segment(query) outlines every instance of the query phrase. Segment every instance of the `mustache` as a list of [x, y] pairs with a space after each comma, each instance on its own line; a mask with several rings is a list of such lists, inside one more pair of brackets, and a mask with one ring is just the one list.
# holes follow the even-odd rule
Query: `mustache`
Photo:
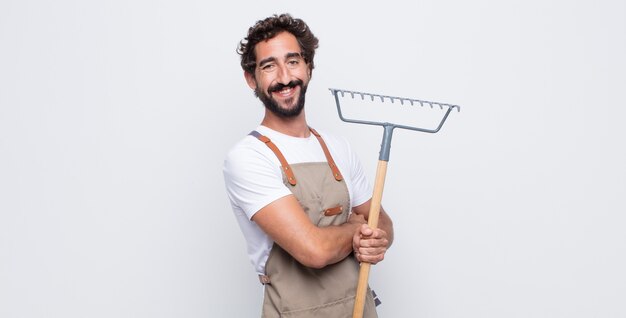
[[268, 92], [270, 93], [282, 90], [287, 87], [290, 88], [294, 88], [294, 87], [303, 85], [303, 81], [301, 80], [293, 80], [286, 84], [284, 84], [278, 83], [268, 88]]

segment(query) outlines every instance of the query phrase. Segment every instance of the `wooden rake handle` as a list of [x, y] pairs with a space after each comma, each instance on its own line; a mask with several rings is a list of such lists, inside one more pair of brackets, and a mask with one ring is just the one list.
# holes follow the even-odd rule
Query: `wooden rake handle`
[[[383, 160], [379, 160], [376, 175], [373, 194], [370, 207], [368, 219], [368, 224], [370, 228], [374, 229], [378, 227], [378, 223], [386, 173], [388, 161]], [[360, 265], [359, 276], [353, 311], [353, 318], [362, 318], [364, 309], [365, 301], [368, 285], [369, 272], [371, 264], [363, 261]]]
[[[339, 117], [343, 122], [371, 125], [382, 126], [384, 130], [383, 138], [372, 199], [369, 214], [368, 225], [372, 228], [377, 228], [383, 189], [392, 136], [393, 129], [398, 128], [428, 133], [437, 133], [442, 127], [451, 111], [455, 108], [459, 111], [461, 106], [407, 98], [397, 97], [336, 89], [330, 88], [331, 92], [334, 96]], [[402, 105], [406, 102], [412, 104], [417, 103], [421, 106], [430, 105], [430, 107], [437, 106], [441, 109], [448, 108], [435, 129], [429, 129], [395, 124], [384, 122], [369, 121], [347, 118], [343, 116], [340, 104], [340, 95], [342, 98], [345, 94], [349, 94], [354, 99], [356, 94], [362, 98], [369, 97], [372, 101], [376, 98], [383, 102], [389, 99], [393, 104], [394, 100], [399, 100]], [[369, 271], [371, 264], [363, 262], [360, 268], [359, 277], [353, 312], [353, 318], [362, 318], [368, 282]]]

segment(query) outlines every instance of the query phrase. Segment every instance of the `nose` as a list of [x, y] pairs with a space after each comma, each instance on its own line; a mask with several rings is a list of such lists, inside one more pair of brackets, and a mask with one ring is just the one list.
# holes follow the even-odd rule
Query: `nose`
[[291, 80], [291, 73], [289, 69], [283, 64], [278, 68], [277, 81], [282, 84], [284, 85], [288, 84]]

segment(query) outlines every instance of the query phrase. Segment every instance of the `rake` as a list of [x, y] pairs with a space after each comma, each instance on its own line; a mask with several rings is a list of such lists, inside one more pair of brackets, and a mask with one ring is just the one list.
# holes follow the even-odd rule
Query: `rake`
[[[334, 96], [339, 116], [342, 121], [351, 123], [382, 126], [384, 130], [379, 157], [374, 186], [369, 213], [368, 224], [370, 228], [377, 228], [384, 184], [391, 145], [392, 134], [394, 129], [397, 128], [429, 133], [437, 133], [442, 127], [452, 110], [456, 108], [460, 113], [460, 106], [448, 104], [408, 98], [374, 94], [330, 88], [329, 89]], [[433, 129], [428, 129], [384, 122], [369, 121], [346, 118], [343, 116], [340, 103], [340, 97], [345, 98], [347, 94], [353, 99], [358, 95], [363, 101], [367, 96], [371, 101], [378, 100], [384, 103], [387, 99], [392, 103], [399, 101], [401, 105], [410, 103], [412, 106], [418, 104], [421, 106], [427, 105], [432, 108], [437, 107], [446, 110], [437, 127]], [[353, 318], [362, 318], [364, 307], [369, 275], [371, 264], [363, 261], [360, 266], [358, 283], [353, 312]]]

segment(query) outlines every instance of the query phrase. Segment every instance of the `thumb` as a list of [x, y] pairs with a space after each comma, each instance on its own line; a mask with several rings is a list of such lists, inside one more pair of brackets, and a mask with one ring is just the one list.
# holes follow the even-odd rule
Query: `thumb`
[[364, 236], [369, 236], [373, 234], [373, 230], [367, 225], [369, 224], [363, 224], [361, 227], [361, 234]]

